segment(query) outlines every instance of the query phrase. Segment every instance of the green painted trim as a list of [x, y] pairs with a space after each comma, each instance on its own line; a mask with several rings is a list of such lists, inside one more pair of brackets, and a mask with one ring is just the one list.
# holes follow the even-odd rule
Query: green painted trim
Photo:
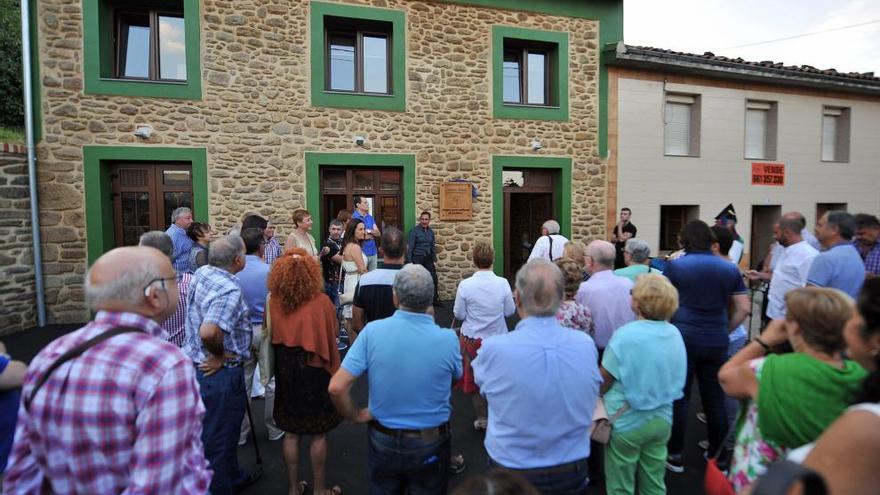
[[28, 0], [30, 20], [29, 28], [31, 41], [29, 57], [31, 64], [31, 105], [34, 129], [34, 143], [38, 144], [42, 137], [42, 123], [41, 92], [42, 86], [40, 80], [39, 60], [38, 13], [38, 7], [37, 0]]
[[592, 19], [604, 19], [618, 11], [622, 12], [623, 2], [616, 0], [542, 0], [538, 1], [532, 0], [438, 0], [442, 2], [490, 8], [532, 12], [569, 17]]
[[[329, 107], [352, 108], [406, 112], [406, 20], [404, 11], [330, 3], [312, 2], [310, 17], [311, 81], [311, 100], [314, 107]], [[326, 55], [324, 35], [324, 16], [331, 16], [388, 22], [392, 24], [392, 54], [391, 58], [392, 72], [392, 95], [378, 95], [352, 94], [326, 91], [326, 75], [325, 71]]]
[[187, 78], [185, 83], [112, 79], [112, 40], [110, 36], [112, 29], [112, 22], [105, 8], [104, 0], [83, 0], [83, 48], [84, 94], [93, 94], [186, 99], [202, 99], [200, 21], [200, 0], [183, 0], [184, 10], [185, 35], [187, 47], [186, 54]]
[[415, 187], [416, 165], [415, 155], [407, 154], [345, 153], [305, 152], [306, 174], [306, 208], [312, 215], [314, 223], [318, 228], [316, 235], [319, 239], [325, 234], [326, 228], [321, 218], [320, 166], [380, 167], [399, 167], [403, 168], [402, 209], [402, 231], [416, 224], [416, 208]]
[[[569, 117], [569, 37], [568, 33], [535, 30], [502, 26], [493, 26], [492, 33], [492, 88], [493, 117], [504, 119], [537, 120], [568, 121]], [[550, 60], [551, 70], [555, 70], [551, 97], [555, 96], [554, 107], [544, 107], [504, 104], [503, 99], [503, 60], [505, 39], [512, 39], [552, 43], [557, 47]]]
[[203, 148], [183, 148], [140, 146], [83, 146], [84, 188], [88, 263], [90, 264], [115, 245], [113, 211], [109, 175], [109, 161], [177, 161], [190, 162], [192, 169], [193, 202], [194, 218], [205, 222], [209, 221], [207, 178], [207, 151]]
[[504, 169], [513, 168], [532, 168], [555, 169], [560, 171], [560, 178], [556, 190], [558, 202], [554, 207], [554, 213], [560, 224], [560, 233], [568, 238], [571, 237], [572, 158], [558, 157], [492, 156], [492, 222], [493, 246], [495, 253], [494, 272], [500, 276], [504, 276], [504, 248], [503, 244], [504, 234], [503, 190], [502, 173]]

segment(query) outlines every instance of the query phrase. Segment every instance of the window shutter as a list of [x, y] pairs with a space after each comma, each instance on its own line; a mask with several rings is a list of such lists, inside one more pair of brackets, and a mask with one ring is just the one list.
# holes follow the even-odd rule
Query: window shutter
[[745, 158], [750, 159], [765, 159], [767, 156], [766, 152], [768, 111], [763, 109], [754, 109], [750, 107], [746, 111], [745, 134]]
[[834, 161], [836, 158], [837, 128], [839, 116], [829, 115], [826, 109], [826, 114], [823, 115], [822, 126], [822, 161]]
[[667, 97], [665, 113], [665, 154], [670, 155], [691, 155], [690, 138], [691, 117], [692, 103], [681, 103], [672, 101], [673, 98], [682, 98], [678, 96], [671, 95]]

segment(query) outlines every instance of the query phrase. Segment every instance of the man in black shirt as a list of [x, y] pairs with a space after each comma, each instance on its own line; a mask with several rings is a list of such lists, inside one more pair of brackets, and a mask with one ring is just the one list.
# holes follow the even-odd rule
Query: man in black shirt
[[337, 308], [339, 307], [339, 285], [340, 281], [339, 277], [342, 260], [341, 246], [343, 229], [344, 225], [342, 221], [335, 219], [330, 223], [329, 230], [329, 236], [323, 246], [320, 257], [325, 285], [325, 292]]
[[624, 206], [620, 213], [620, 220], [615, 226], [612, 237], [612, 241], [615, 245], [616, 250], [616, 254], [614, 266], [615, 269], [627, 267], [623, 257], [624, 248], [627, 240], [636, 236], [637, 228], [630, 222], [631, 214], [630, 208]]
[[372, 321], [390, 317], [396, 310], [393, 300], [392, 286], [398, 270], [403, 267], [406, 244], [402, 233], [398, 228], [388, 227], [383, 232], [381, 238], [381, 246], [384, 253], [383, 267], [369, 272], [361, 277], [354, 296], [352, 314], [352, 324], [355, 331], [359, 333], [366, 324]]
[[435, 244], [435, 236], [434, 231], [430, 228], [431, 215], [429, 211], [423, 211], [420, 215], [419, 224], [411, 229], [408, 234], [407, 245], [406, 261], [424, 266], [430, 272], [434, 285], [434, 305], [438, 305], [438, 280], [436, 272], [436, 266], [437, 258]]

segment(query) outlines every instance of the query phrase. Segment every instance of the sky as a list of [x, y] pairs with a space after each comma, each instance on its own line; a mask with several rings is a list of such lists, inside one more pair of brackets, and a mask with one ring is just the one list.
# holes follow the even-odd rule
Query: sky
[[[789, 65], [810, 65], [819, 69], [833, 68], [843, 72], [873, 72], [880, 78], [880, 0], [746, 0], [732, 1], [710, 0], [624, 0], [624, 41], [628, 44], [654, 47], [699, 54], [710, 51], [716, 55], [755, 61], [771, 60]], [[749, 46], [744, 45], [800, 35], [819, 31], [827, 32]], [[836, 29], [857, 24], [864, 25], [843, 29]]]

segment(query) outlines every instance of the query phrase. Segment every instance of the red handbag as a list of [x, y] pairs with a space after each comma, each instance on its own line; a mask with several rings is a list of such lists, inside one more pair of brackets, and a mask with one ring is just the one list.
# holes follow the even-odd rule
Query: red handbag
[[705, 471], [704, 478], [704, 490], [707, 495], [736, 495], [732, 485], [723, 471], [717, 466], [717, 457], [708, 460]]

